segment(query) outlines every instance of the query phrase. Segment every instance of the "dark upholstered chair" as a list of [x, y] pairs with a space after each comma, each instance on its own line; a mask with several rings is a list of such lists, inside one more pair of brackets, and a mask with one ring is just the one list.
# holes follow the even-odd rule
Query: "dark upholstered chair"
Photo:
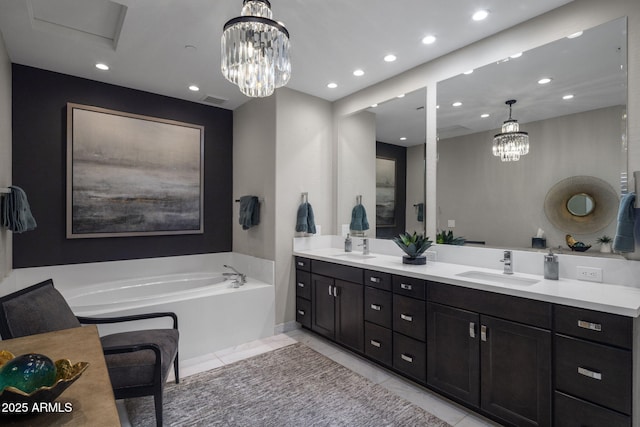
[[76, 317], [62, 295], [54, 287], [53, 281], [50, 279], [0, 298], [0, 335], [6, 339], [77, 327], [83, 324], [102, 324], [163, 317], [171, 317], [173, 321], [173, 329], [159, 329], [117, 333], [101, 337], [101, 341], [115, 397], [119, 399], [153, 395], [155, 400], [156, 420], [158, 426], [162, 426], [162, 404], [163, 388], [173, 363], [176, 382], [179, 383], [178, 360], [178, 341], [177, 316], [173, 313], [154, 313], [114, 318], [96, 318]]

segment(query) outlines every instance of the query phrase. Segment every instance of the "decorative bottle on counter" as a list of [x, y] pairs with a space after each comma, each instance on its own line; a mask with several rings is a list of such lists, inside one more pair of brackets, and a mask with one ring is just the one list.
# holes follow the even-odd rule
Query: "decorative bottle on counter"
[[349, 234], [347, 234], [345, 241], [345, 249], [344, 247], [345, 252], [351, 252], [352, 250], [352, 239], [351, 239]]
[[559, 264], [557, 256], [553, 254], [550, 249], [549, 254], [544, 256], [544, 278], [551, 280], [559, 280]]

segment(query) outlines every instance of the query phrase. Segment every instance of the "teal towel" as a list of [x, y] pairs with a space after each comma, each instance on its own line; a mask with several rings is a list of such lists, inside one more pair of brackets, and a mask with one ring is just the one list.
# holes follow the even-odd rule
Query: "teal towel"
[[21, 233], [26, 231], [30, 231], [36, 228], [37, 224], [31, 212], [26, 193], [20, 187], [14, 186], [10, 186], [10, 193], [1, 198], [0, 217], [0, 225], [1, 225], [16, 233]]
[[612, 247], [614, 251], [621, 252], [634, 252], [635, 248], [634, 228], [635, 222], [635, 211], [634, 206], [636, 197], [635, 193], [629, 193], [622, 196], [619, 207], [617, 228]]
[[364, 231], [369, 229], [369, 224], [367, 219], [366, 210], [362, 204], [359, 204], [353, 207], [352, 216], [350, 226], [350, 230], [359, 231]]
[[240, 199], [240, 207], [239, 222], [242, 226], [242, 230], [247, 230], [252, 227], [258, 225], [260, 221], [260, 206], [258, 197], [254, 196], [241, 196]]
[[421, 203], [417, 204], [417, 221], [422, 222], [424, 221], [424, 203]]
[[300, 205], [297, 212], [297, 219], [295, 231], [299, 232], [303, 232], [311, 234], [316, 234], [316, 226], [315, 226], [313, 209], [309, 203], [305, 202]]

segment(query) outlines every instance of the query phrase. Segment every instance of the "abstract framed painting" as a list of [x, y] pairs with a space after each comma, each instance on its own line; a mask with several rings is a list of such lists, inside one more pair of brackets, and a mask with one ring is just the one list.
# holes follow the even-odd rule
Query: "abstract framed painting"
[[67, 238], [119, 237], [182, 234], [200, 234], [204, 232], [203, 210], [204, 190], [204, 126], [116, 111], [97, 107], [67, 103]]

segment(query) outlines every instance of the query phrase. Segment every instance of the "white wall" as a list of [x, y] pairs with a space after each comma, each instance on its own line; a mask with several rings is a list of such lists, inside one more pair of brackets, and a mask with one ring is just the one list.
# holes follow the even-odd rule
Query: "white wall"
[[[620, 133], [624, 107], [611, 107], [521, 125], [521, 129], [530, 135], [530, 152], [516, 163], [502, 162], [491, 153], [491, 141], [495, 130], [442, 140], [438, 141], [438, 229], [446, 229], [448, 220], [455, 220], [454, 235], [477, 241], [486, 241], [486, 245], [527, 248], [531, 246], [531, 239], [540, 227], [545, 231], [548, 247], [565, 246], [565, 232], [554, 227], [548, 220], [544, 211], [544, 203], [547, 192], [560, 181], [571, 176], [587, 175], [603, 179], [617, 194], [620, 183]], [[596, 238], [605, 234], [615, 236], [615, 220], [606, 229], [590, 234], [574, 235], [578, 240], [595, 244]]]
[[276, 97], [253, 99], [234, 111], [233, 118], [233, 196], [235, 201], [245, 195], [258, 196], [262, 201], [260, 207], [260, 224], [244, 231], [239, 223], [239, 203], [233, 203], [233, 251], [244, 254], [275, 261], [276, 191], [275, 187], [276, 163]]
[[[11, 94], [11, 63], [6, 50], [2, 35], [0, 32], [0, 187], [6, 187], [12, 184], [12, 116], [11, 107], [12, 103]], [[12, 234], [3, 227], [0, 227], [0, 280], [8, 274], [11, 269], [12, 259]]]
[[636, 0], [582, 0], [573, 2], [516, 26], [408, 71], [336, 102], [334, 106], [335, 117], [341, 117], [363, 109], [379, 101], [392, 98], [395, 94], [408, 92], [427, 86], [427, 103], [425, 108], [427, 116], [427, 234], [435, 235], [437, 214], [436, 173], [437, 146], [436, 137], [436, 122], [437, 82], [509, 56], [514, 52], [524, 51], [543, 45], [584, 29], [593, 27], [624, 16], [628, 16], [628, 156], [629, 172], [640, 170], [640, 3]]
[[356, 114], [343, 117], [336, 121], [339, 138], [337, 148], [337, 180], [338, 184], [337, 191], [337, 234], [341, 234], [341, 224], [350, 224], [352, 210], [356, 203], [356, 196], [362, 195], [362, 203], [365, 208], [370, 228], [366, 233], [368, 236], [375, 237], [376, 223], [376, 174], [376, 132], [375, 113], [363, 111]]
[[[417, 221], [417, 209], [413, 205], [425, 201], [424, 181], [425, 166], [424, 155], [424, 145], [417, 145], [407, 148], [406, 161], [407, 168], [406, 179], [406, 231], [413, 232], [424, 233], [424, 222]], [[429, 236], [434, 240], [436, 236]]]
[[306, 192], [314, 213], [316, 225], [321, 232], [330, 232], [336, 227], [333, 223], [332, 124], [332, 110], [330, 102], [283, 87], [276, 92], [276, 194], [275, 231], [276, 291], [276, 325], [295, 320], [295, 270], [291, 254], [293, 238], [297, 235], [295, 228], [298, 208], [301, 202], [301, 193]]

